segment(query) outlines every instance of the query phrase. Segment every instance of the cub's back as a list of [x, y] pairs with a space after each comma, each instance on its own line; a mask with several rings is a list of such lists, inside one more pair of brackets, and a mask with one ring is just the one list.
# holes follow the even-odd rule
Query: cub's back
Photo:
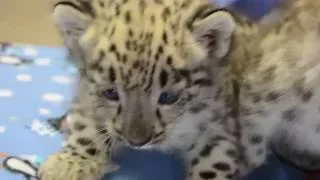
[[243, 87], [241, 97], [243, 101], [241, 105], [257, 113], [250, 113], [243, 118], [255, 119], [253, 123], [261, 124], [258, 127], [260, 131], [270, 137], [275, 148], [282, 156], [298, 165], [312, 169], [320, 167], [320, 147], [320, 51], [320, 10], [320, 1], [306, 0], [296, 0], [291, 5], [278, 9], [282, 16], [279, 21], [268, 27], [269, 29], [261, 29], [261, 33], [250, 47], [255, 47], [248, 50], [257, 55], [249, 57], [248, 64], [243, 73]]

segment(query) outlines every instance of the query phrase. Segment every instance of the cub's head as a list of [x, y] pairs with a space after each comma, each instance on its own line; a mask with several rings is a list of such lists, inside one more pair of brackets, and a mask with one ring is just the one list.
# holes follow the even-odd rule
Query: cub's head
[[212, 115], [212, 107], [216, 105], [214, 99], [215, 89], [216, 71], [229, 50], [232, 35], [235, 28], [235, 21], [228, 11], [216, 9], [204, 1], [190, 1], [186, 0], [176, 1], [171, 0], [157, 1], [139, 1], [135, 0], [121, 1], [104, 0], [91, 4], [81, 0], [74, 4], [70, 2], [61, 1], [55, 6], [54, 19], [65, 40], [66, 45], [69, 49], [73, 58], [80, 70], [79, 90], [77, 98], [79, 106], [97, 125], [97, 129], [106, 128], [114, 136], [135, 147], [146, 147], [146, 145], [177, 145], [196, 137], [200, 130], [204, 128]]

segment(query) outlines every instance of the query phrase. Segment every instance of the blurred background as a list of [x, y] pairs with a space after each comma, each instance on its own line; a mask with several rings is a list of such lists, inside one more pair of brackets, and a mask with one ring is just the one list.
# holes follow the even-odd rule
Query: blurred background
[[56, 31], [53, 24], [49, 12], [50, 12], [49, 3], [48, 5], [49, 0], [0, 0], [0, 41], [19, 42], [25, 43], [29, 43], [41, 45], [45, 45], [56, 46], [61, 45], [61, 40]]

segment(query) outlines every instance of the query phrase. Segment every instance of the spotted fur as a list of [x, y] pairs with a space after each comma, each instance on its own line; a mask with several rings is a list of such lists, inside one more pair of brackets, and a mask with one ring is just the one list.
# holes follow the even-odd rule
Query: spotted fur
[[[72, 58], [80, 73], [77, 96], [69, 114], [67, 145], [53, 160], [46, 163], [40, 171], [45, 180], [58, 180], [48, 174], [61, 173], [57, 167], [70, 158], [70, 169], [80, 162], [86, 164], [84, 170], [86, 177], [99, 177], [103, 171], [94, 167], [108, 168], [108, 158], [116, 146], [126, 144], [139, 149], [156, 148], [167, 152], [178, 151], [185, 157], [188, 169], [187, 180], [216, 180], [237, 179], [263, 164], [271, 146], [283, 157], [300, 166], [311, 169], [319, 168], [320, 143], [318, 139], [320, 129], [318, 81], [319, 77], [318, 49], [319, 35], [319, 13], [320, 1], [297, 0], [280, 10], [284, 21], [274, 21], [268, 24], [257, 24], [224, 9], [220, 9], [204, 0], [56, 0], [54, 7], [53, 16]], [[66, 171], [63, 177], [79, 176], [79, 171]], [[59, 154], [67, 158], [58, 160]]]

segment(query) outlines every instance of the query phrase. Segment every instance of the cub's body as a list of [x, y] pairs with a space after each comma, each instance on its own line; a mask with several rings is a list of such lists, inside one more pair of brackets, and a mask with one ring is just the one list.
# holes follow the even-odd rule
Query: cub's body
[[[205, 0], [58, 0], [54, 7], [54, 18], [72, 58], [80, 72], [77, 96], [69, 114], [70, 117], [67, 144], [63, 151], [50, 157], [40, 170], [40, 176], [45, 180], [60, 180], [58, 174], [65, 179], [98, 179], [108, 170], [115, 170], [108, 160], [112, 147], [121, 144], [128, 144], [140, 149], [153, 148], [169, 151], [176, 150], [181, 152], [185, 157], [188, 169], [187, 179], [192, 180], [216, 180], [237, 179], [263, 164], [271, 146], [284, 158], [303, 168], [314, 169], [320, 168], [320, 62], [319, 58], [320, 50], [320, 2], [313, 0], [295, 0], [276, 11], [282, 16], [280, 20], [266, 24], [258, 24], [219, 8]], [[69, 170], [62, 173], [61, 168]]]

